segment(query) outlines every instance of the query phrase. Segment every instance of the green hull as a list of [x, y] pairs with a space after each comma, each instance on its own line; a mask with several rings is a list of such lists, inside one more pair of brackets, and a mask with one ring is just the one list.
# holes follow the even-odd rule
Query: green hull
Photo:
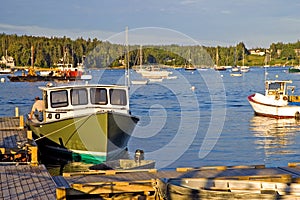
[[288, 72], [289, 70], [289, 73], [300, 73], [300, 69], [296, 68], [289, 68]]
[[127, 115], [108, 112], [104, 112], [91, 115], [61, 120], [55, 122], [38, 124], [30, 123], [28, 124], [30, 128], [36, 136], [36, 141], [44, 146], [48, 146], [64, 153], [71, 154], [73, 158], [79, 157], [85, 160], [94, 160], [102, 161], [109, 160], [127, 148], [127, 143], [134, 128], [138, 120], [137, 118]]

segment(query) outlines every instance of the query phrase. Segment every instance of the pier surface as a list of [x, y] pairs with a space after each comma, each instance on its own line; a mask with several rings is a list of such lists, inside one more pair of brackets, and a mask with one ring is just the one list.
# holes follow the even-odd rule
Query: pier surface
[[32, 134], [24, 126], [23, 116], [16, 116], [14, 117], [0, 117], [0, 190], [0, 199], [52, 199], [56, 199], [56, 185], [48, 171], [44, 165], [38, 165], [37, 146], [32, 138]]
[[[286, 166], [280, 167], [266, 167], [263, 165], [239, 166], [210, 166], [194, 168], [187, 167], [169, 171], [153, 169], [121, 170], [94, 170], [79, 172], [73, 172], [65, 173], [61, 176], [51, 176], [49, 172], [44, 165], [38, 163], [37, 152], [37, 147], [32, 137], [31, 132], [26, 130], [24, 126], [23, 117], [15, 116], [17, 117], [0, 117], [0, 156], [1, 160], [0, 165], [0, 199], [96, 199], [163, 199], [164, 195], [160, 186], [161, 182], [171, 180], [177, 180], [188, 183], [194, 181], [198, 184], [205, 183], [207, 188], [201, 191], [200, 195], [214, 192], [213, 195], [231, 195], [238, 194], [234, 197], [240, 198], [242, 194], [248, 193], [257, 197], [263, 197], [258, 195], [263, 195], [272, 199], [300, 199], [300, 163], [290, 163]], [[183, 194], [182, 198], [186, 198]]]
[[44, 165], [32, 166], [27, 164], [11, 165], [3, 163], [4, 164], [0, 164], [0, 181], [1, 179], [0, 188], [0, 199], [47, 199], [51, 200], [56, 199], [56, 185], [51, 176], [48, 172]]

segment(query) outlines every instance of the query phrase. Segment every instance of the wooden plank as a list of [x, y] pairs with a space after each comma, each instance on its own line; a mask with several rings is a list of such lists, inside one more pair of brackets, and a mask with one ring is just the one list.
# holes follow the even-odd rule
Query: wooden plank
[[63, 176], [66, 177], [76, 176], [89, 175], [113, 175], [122, 173], [126, 173], [143, 172], [156, 173], [157, 171], [157, 169], [138, 169], [134, 170], [92, 170], [85, 172], [75, 172], [63, 173]]
[[292, 175], [288, 174], [277, 174], [273, 175], [256, 175], [242, 176], [238, 176], [222, 177], [218, 177], [214, 179], [223, 179], [240, 180], [249, 180], [264, 181], [275, 182], [288, 183], [292, 182]]
[[223, 171], [229, 169], [251, 169], [249, 168], [256, 169], [261, 169], [265, 168], [265, 165], [240, 165], [236, 166], [207, 166], [192, 168], [190, 167], [176, 168], [176, 171], [180, 172], [184, 172], [196, 170], [218, 170]]
[[1, 192], [4, 199], [56, 199], [55, 194], [56, 186], [46, 168], [42, 165], [37, 166], [33, 167], [29, 165], [10, 165], [0, 165], [1, 183]]
[[83, 184], [72, 184], [71, 187], [79, 191], [81, 191], [88, 194], [96, 194], [125, 193], [145, 193], [154, 192], [155, 190], [151, 183], [147, 182], [144, 183], [140, 182], [139, 183], [135, 182], [108, 182], [104, 184], [91, 184], [87, 183]]
[[24, 120], [23, 116], [18, 116], [20, 117], [0, 117], [0, 130], [20, 130], [24, 129]]

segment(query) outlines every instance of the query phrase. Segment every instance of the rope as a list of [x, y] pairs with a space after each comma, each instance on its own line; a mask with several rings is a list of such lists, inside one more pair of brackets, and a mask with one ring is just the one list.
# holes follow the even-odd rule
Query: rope
[[91, 116], [95, 114], [94, 113], [92, 114], [91, 114], [75, 122], [75, 121], [72, 123], [66, 126], [54, 131], [47, 134], [34, 140], [35, 141], [37, 141], [44, 138], [56, 133], [70, 126], [72, 126], [72, 125], [85, 119], [87, 119]]

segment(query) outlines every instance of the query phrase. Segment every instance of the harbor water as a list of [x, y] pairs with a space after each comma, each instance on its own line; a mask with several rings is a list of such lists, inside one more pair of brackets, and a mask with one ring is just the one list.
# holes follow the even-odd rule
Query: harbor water
[[[240, 77], [230, 77], [230, 70], [222, 71], [215, 71], [211, 69], [201, 69], [193, 71], [189, 71], [182, 69], [169, 69], [175, 79], [165, 79], [161, 82], [151, 82], [146, 85], [130, 85], [130, 98], [131, 114], [138, 116], [140, 120], [128, 144], [129, 155], [132, 157], [136, 149], [143, 149], [145, 153], [145, 159], [155, 160], [157, 169], [173, 169], [179, 167], [192, 167], [226, 165], [248, 165], [263, 164], [269, 167], [286, 166], [288, 162], [300, 162], [300, 121], [293, 119], [274, 119], [266, 117], [255, 116], [246, 96], [257, 92], [264, 93], [264, 81], [266, 77], [270, 79], [291, 80], [296, 87], [295, 94], [300, 94], [300, 75], [287, 73], [288, 69], [283, 67], [273, 68], [252, 67], [249, 72], [245, 73]], [[1, 75], [6, 81], [0, 83], [0, 116], [13, 116], [17, 106], [21, 115], [26, 115], [30, 110], [35, 96], [41, 96], [38, 86], [46, 86], [46, 82], [9, 82], [5, 75]], [[93, 77], [90, 83], [119, 84], [124, 84], [124, 70], [91, 70]], [[136, 71], [129, 71], [129, 78], [133, 79], [137, 77]], [[76, 162], [76, 166], [84, 166], [85, 163]]]

